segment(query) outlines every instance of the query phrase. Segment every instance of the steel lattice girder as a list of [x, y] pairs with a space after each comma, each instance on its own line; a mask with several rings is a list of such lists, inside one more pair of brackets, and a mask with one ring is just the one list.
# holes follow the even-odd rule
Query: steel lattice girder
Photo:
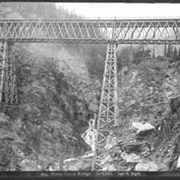
[[104, 74], [103, 81], [101, 96], [99, 111], [97, 126], [97, 133], [98, 131], [96, 142], [96, 148], [94, 157], [93, 162], [92, 170], [98, 170], [102, 169], [101, 162], [107, 155], [105, 147], [106, 143], [107, 136], [109, 133], [109, 127], [114, 127], [112, 126], [117, 125], [118, 110], [117, 89], [117, 69], [116, 50], [116, 46], [117, 46], [116, 42], [112, 42], [108, 44], [108, 45], [106, 57]]
[[149, 19], [145, 20], [127, 19], [116, 20], [57, 20], [44, 20], [40, 21], [36, 20], [0, 20], [0, 41], [5, 40], [10, 40], [16, 42], [54, 42], [87, 43], [108, 43], [108, 40], [111, 40], [114, 32], [116, 39], [119, 44], [128, 44], [132, 43], [134, 44], [138, 43], [145, 44], [162, 44], [166, 43], [179, 44], [180, 42], [180, 19]]

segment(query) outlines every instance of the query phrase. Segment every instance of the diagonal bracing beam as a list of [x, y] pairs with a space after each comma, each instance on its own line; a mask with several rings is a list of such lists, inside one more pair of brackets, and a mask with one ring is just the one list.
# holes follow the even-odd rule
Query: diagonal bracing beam
[[102, 168], [101, 162], [106, 156], [107, 155], [105, 147], [106, 144], [106, 140], [109, 133], [109, 127], [112, 127], [118, 125], [118, 120], [117, 122], [118, 114], [118, 104], [117, 73], [117, 69], [116, 50], [116, 46], [117, 46], [115, 41], [111, 41], [108, 45], [107, 50], [103, 80], [103, 81], [100, 104], [98, 117], [97, 128], [96, 147], [94, 157], [93, 159], [92, 170], [101, 170]]

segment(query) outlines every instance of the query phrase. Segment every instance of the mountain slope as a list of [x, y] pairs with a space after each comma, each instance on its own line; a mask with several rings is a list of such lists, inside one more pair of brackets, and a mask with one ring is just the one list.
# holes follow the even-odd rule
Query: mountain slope
[[[98, 106], [97, 97], [95, 95], [99, 93], [99, 87], [95, 88], [95, 83], [101, 85], [96, 77], [90, 75], [85, 65], [82, 54], [72, 47], [66, 48], [65, 44], [25, 44], [14, 44], [12, 53], [16, 54], [17, 78], [17, 83], [19, 99], [19, 104], [16, 106], [1, 106], [1, 121], [2, 125], [0, 131], [1, 135], [1, 153], [0, 157], [3, 161], [0, 165], [0, 170], [48, 170], [49, 166], [58, 164], [58, 170], [63, 170], [62, 163], [64, 159], [83, 154], [91, 148], [83, 141], [81, 134], [88, 128], [88, 121], [97, 111]], [[8, 5], [0, 4], [3, 10], [1, 18], [23, 18], [23, 16], [11, 9]]]

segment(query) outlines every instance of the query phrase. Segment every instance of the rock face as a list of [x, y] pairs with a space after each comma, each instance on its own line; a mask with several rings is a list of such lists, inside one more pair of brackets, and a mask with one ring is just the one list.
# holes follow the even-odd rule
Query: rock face
[[[3, 107], [0, 122], [1, 126], [0, 131], [0, 140], [4, 149], [1, 153], [2, 159], [2, 170], [16, 169], [21, 170], [48, 170], [50, 169], [63, 170], [63, 160], [75, 156], [83, 155], [87, 151], [91, 149], [89, 145], [84, 141], [81, 135], [88, 127], [88, 122], [98, 110], [98, 102], [97, 98], [100, 94], [100, 88], [101, 84], [96, 77], [91, 76], [88, 72], [83, 55], [78, 52], [72, 46], [57, 44], [53, 45], [37, 44], [17, 44], [13, 46], [13, 53], [17, 55], [15, 58], [17, 67], [17, 80], [19, 99], [19, 103], [17, 107]], [[6, 4], [0, 5], [3, 10], [1, 16], [2, 18], [11, 17], [20, 19], [24, 19], [20, 12], [16, 13]], [[11, 157], [11, 152], [14, 153]], [[37, 19], [39, 17], [33, 17]]]
[[[1, 126], [0, 130], [1, 140], [7, 142], [3, 144], [1, 155], [2, 157], [2, 169], [5, 170], [9, 169], [13, 160], [14, 163], [13, 168], [23, 170], [48, 170], [51, 163], [54, 168], [54, 163], [60, 163], [59, 170], [62, 170], [62, 161], [69, 157], [82, 155], [90, 148], [80, 136], [88, 127], [88, 120], [92, 117], [91, 112], [88, 108], [87, 103], [84, 99], [84, 97], [80, 95], [77, 89], [73, 89], [71, 81], [67, 81], [64, 74], [59, 70], [58, 63], [58, 59], [54, 59], [54, 61], [50, 61], [48, 58], [41, 55], [35, 57], [25, 49], [23, 49], [24, 53], [17, 61], [17, 70], [19, 99], [19, 105], [16, 109], [10, 108], [6, 108], [0, 117], [0, 122]], [[15, 155], [11, 160], [11, 154], [14, 153]], [[15, 157], [19, 160], [14, 160]]]
[[[177, 170], [179, 167], [179, 153], [180, 155], [179, 147], [180, 137], [178, 129], [179, 128], [180, 100], [178, 93], [178, 84], [180, 84], [180, 70], [178, 64], [171, 64], [168, 60], [160, 61], [156, 59], [146, 60], [135, 66], [129, 67], [126, 73], [122, 72], [121, 75], [119, 85], [119, 107], [120, 109], [119, 126], [111, 129], [112, 135], [107, 137], [106, 148], [110, 155], [107, 160], [104, 170], [113, 167], [118, 171], [125, 171], [129, 170], [142, 171], [158, 171]], [[167, 97], [167, 90], [163, 83], [165, 82], [172, 85]], [[166, 75], [169, 70], [171, 75], [172, 83], [168, 80], [165, 79]], [[168, 67], [170, 63], [172, 67]], [[173, 96], [169, 96], [169, 94], [173, 94]], [[121, 71], [124, 71], [123, 67]]]

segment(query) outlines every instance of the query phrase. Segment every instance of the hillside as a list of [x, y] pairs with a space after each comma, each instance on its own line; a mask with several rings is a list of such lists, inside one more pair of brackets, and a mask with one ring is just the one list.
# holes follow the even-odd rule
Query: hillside
[[[94, 116], [98, 109], [98, 101], [97, 99], [100, 95], [100, 90], [101, 84], [96, 75], [90, 74], [86, 64], [85, 56], [82, 51], [86, 51], [80, 45], [75, 47], [67, 44], [18, 44], [13, 45], [13, 53], [16, 54], [17, 76], [18, 86], [19, 102], [18, 106], [5, 106], [1, 107], [1, 112], [0, 116], [1, 126], [0, 130], [1, 136], [1, 157], [0, 171], [17, 170], [23, 171], [26, 170], [48, 170], [52, 164], [58, 164], [58, 170], [63, 170], [63, 160], [69, 158], [79, 155], [82, 155], [91, 148], [82, 139], [81, 135], [88, 127], [88, 120]], [[2, 10], [1, 14], [1, 18], [13, 18], [17, 19], [32, 18], [31, 15], [39, 11], [33, 6], [34, 10], [30, 14], [23, 10], [27, 8], [24, 4], [21, 11], [12, 3], [2, 3], [0, 5]], [[62, 11], [62, 15], [67, 16], [68, 12]], [[49, 6], [45, 4], [44, 10]], [[42, 18], [48, 18], [43, 16]]]
[[[165, 78], [167, 74], [173, 78], [176, 78], [178, 84], [177, 89], [180, 85], [180, 81], [179, 77], [180, 73], [179, 64], [178, 60], [172, 64], [171, 59], [159, 59], [155, 58], [155, 59], [144, 60], [137, 65], [132, 64], [127, 68], [122, 68], [119, 72], [119, 107], [120, 111], [119, 124], [117, 127], [110, 129], [110, 134], [107, 139], [105, 147], [109, 155], [102, 161], [103, 170], [108, 171], [173, 171], [179, 169], [179, 134], [179, 96], [171, 101], [167, 96], [169, 91], [164, 86]], [[80, 160], [72, 159], [71, 162], [66, 163], [67, 169], [70, 170], [78, 166], [77, 170], [81, 170], [83, 166], [82, 165], [85, 160], [81, 159]]]

